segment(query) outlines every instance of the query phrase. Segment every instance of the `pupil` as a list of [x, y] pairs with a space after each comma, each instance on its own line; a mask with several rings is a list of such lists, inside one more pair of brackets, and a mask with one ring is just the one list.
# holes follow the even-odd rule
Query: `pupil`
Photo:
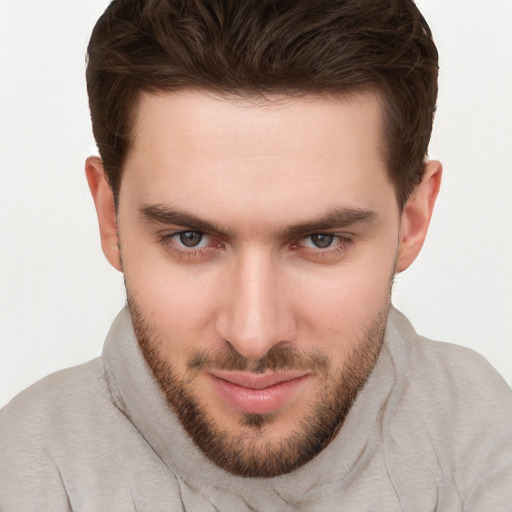
[[197, 232], [191, 231], [187, 232], [184, 232], [180, 233], [179, 237], [180, 241], [184, 246], [189, 247], [193, 247], [197, 246], [200, 242], [202, 238], [202, 234]]
[[332, 243], [334, 239], [334, 235], [322, 234], [316, 234], [311, 236], [312, 241], [316, 246], [320, 248], [324, 248], [329, 247]]

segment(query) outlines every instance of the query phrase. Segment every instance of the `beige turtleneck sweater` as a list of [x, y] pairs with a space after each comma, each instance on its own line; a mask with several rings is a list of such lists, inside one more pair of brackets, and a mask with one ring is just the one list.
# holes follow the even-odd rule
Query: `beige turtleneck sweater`
[[17, 396], [1, 413], [0, 434], [0, 510], [5, 512], [174, 511], [200, 512], [217, 511], [270, 511], [435, 512], [510, 512], [512, 508], [512, 391], [498, 374], [476, 353], [453, 345], [433, 342], [418, 336], [405, 317], [392, 308], [381, 354], [374, 370], [334, 441], [314, 459], [292, 473], [269, 479], [235, 477], [210, 463], [192, 442], [165, 401], [140, 352], [127, 310], [123, 310], [114, 322], [106, 340], [102, 357], [47, 377]]

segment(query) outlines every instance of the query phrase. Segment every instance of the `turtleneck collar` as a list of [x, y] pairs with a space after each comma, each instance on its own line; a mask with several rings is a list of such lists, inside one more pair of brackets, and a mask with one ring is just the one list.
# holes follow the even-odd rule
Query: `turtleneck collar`
[[[317, 494], [327, 492], [330, 485], [345, 486], [372, 455], [378, 444], [376, 424], [379, 420], [385, 404], [400, 375], [404, 375], [406, 350], [392, 346], [405, 344], [399, 332], [410, 325], [400, 313], [392, 308], [388, 319], [385, 340], [375, 368], [358, 397], [336, 438], [315, 458], [303, 466], [288, 474], [273, 478], [247, 478], [233, 476], [210, 462], [196, 446], [181, 425], [173, 410], [169, 407], [142, 354], [135, 336], [128, 310], [124, 308], [115, 320], [107, 337], [102, 355], [111, 393], [116, 406], [126, 415], [160, 458], [177, 477], [192, 486], [211, 486], [242, 496], [249, 502], [257, 502], [268, 498], [269, 493], [275, 498], [279, 496], [290, 504], [307, 501], [314, 501]], [[402, 354], [400, 361], [394, 355], [398, 353]]]

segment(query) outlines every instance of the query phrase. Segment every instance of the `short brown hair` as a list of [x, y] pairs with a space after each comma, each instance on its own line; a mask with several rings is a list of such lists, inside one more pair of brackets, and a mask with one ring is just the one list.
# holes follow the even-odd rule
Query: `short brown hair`
[[95, 25], [88, 49], [87, 82], [93, 130], [108, 179], [117, 200], [124, 160], [129, 149], [138, 102], [142, 92], [159, 92], [193, 88], [231, 95], [302, 94], [307, 93], [336, 94], [368, 89], [378, 91], [383, 105], [387, 165], [401, 207], [413, 189], [421, 180], [432, 126], [437, 94], [438, 55], [428, 25], [412, 0], [114, 0]]

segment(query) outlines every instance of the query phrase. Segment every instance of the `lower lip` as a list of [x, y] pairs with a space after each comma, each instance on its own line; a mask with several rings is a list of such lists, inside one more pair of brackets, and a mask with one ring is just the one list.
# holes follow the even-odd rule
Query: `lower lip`
[[221, 397], [234, 409], [240, 412], [251, 414], [269, 414], [275, 412], [292, 399], [304, 382], [308, 379], [308, 375], [282, 382], [276, 384], [263, 389], [259, 389], [247, 388], [210, 375], [212, 381], [215, 388]]

